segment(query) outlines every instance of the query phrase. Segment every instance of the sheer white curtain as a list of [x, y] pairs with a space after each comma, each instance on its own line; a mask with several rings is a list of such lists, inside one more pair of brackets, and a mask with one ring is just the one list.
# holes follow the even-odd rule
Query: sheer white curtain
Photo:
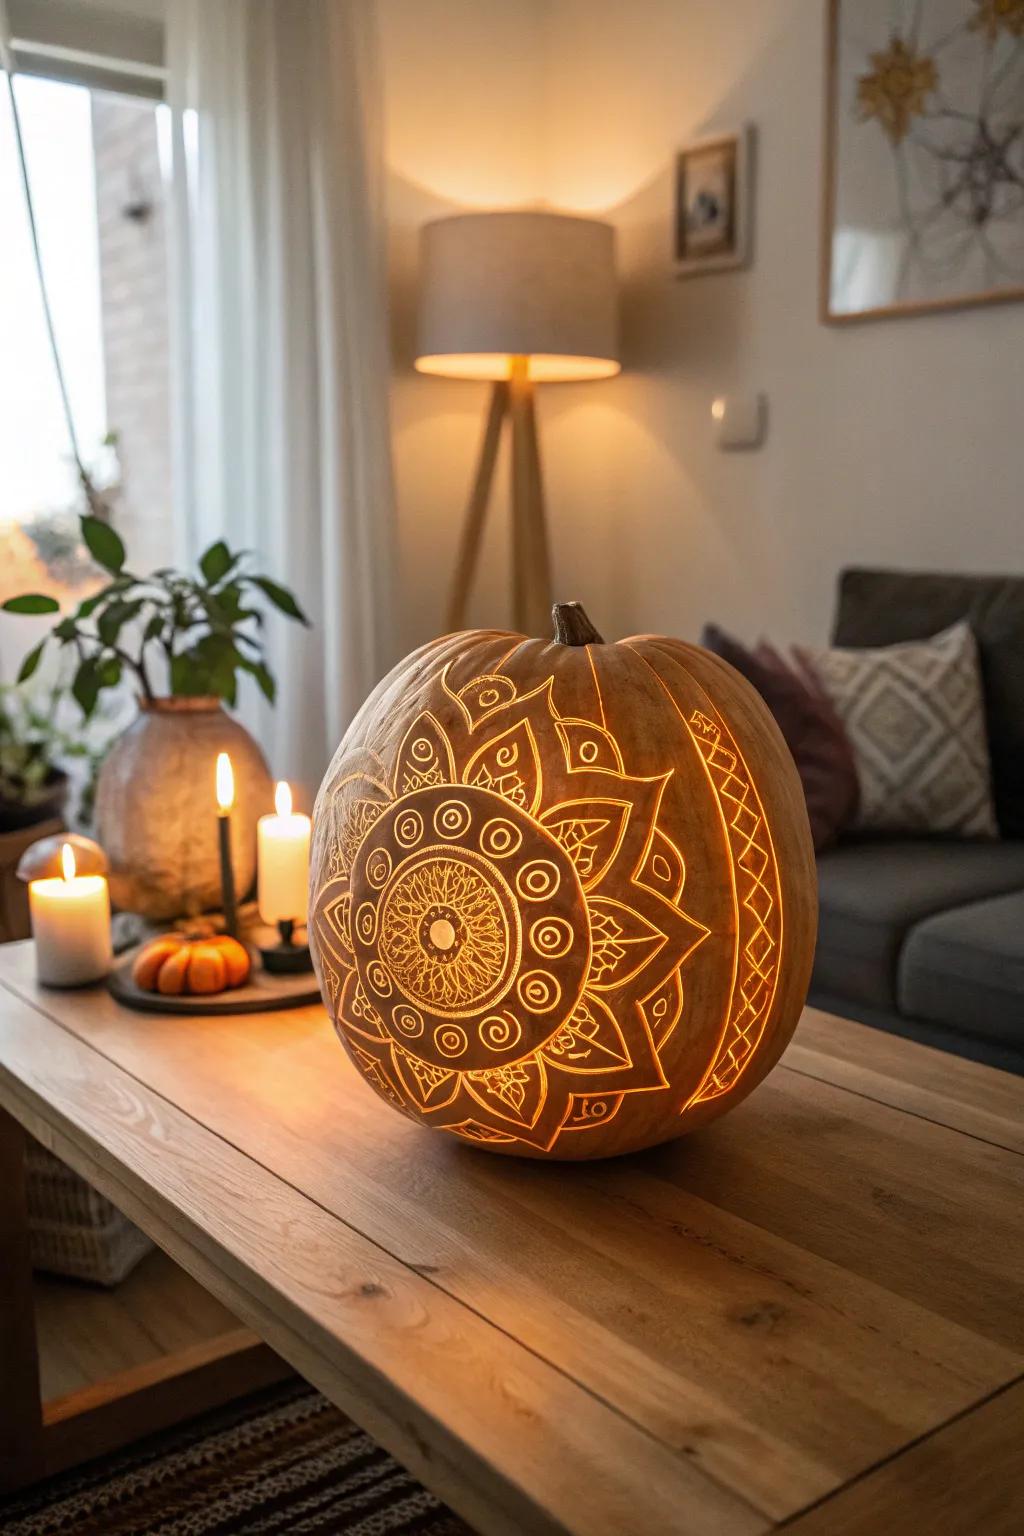
[[172, 126], [178, 420], [176, 442], [180, 553], [191, 559], [216, 536], [258, 552], [263, 571], [293, 589], [315, 625], [310, 633], [273, 615], [268, 618], [270, 660], [279, 684], [276, 709], [248, 699], [241, 710], [267, 750], [274, 775], [292, 778], [314, 792], [338, 740], [365, 694], [392, 661], [393, 551], [379, 85], [372, 6], [361, 0], [178, 0], [167, 8]]

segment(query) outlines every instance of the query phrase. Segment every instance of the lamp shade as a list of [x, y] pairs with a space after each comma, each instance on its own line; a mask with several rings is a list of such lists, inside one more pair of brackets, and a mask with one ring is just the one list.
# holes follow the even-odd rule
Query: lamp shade
[[427, 224], [421, 234], [421, 275], [416, 368], [421, 372], [459, 378], [499, 380], [509, 377], [512, 357], [527, 358], [528, 377], [538, 381], [568, 381], [608, 377], [619, 372], [613, 228], [604, 222], [547, 212], [513, 211], [456, 215]]

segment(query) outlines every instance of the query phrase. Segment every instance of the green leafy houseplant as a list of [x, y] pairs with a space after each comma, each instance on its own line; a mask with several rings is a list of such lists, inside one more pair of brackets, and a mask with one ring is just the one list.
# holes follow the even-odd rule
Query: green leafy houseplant
[[[80, 729], [71, 732], [60, 723], [68, 690], [58, 686], [41, 691], [0, 684], [0, 832], [28, 826], [63, 813], [70, 792], [77, 799], [77, 817], [88, 820], [94, 777], [105, 748]], [[68, 772], [74, 762], [78, 765], [73, 788]]]
[[[143, 577], [127, 570], [125, 545], [112, 527], [99, 517], [81, 516], [82, 536], [90, 554], [111, 579], [60, 620], [49, 634], [24, 657], [18, 676], [19, 683], [33, 676], [47, 647], [54, 644], [73, 655], [74, 668], [70, 691], [87, 718], [92, 714], [102, 690], [118, 687], [127, 675], [133, 678], [147, 703], [156, 697], [152, 680], [155, 657], [165, 663], [170, 695], [177, 697], [212, 696], [234, 705], [239, 673], [251, 675], [268, 700], [275, 700], [275, 682], [264, 655], [260, 596], [289, 618], [308, 626], [309, 622], [291, 593], [266, 576], [251, 572], [248, 552], [234, 552], [220, 539], [201, 555], [197, 577], [165, 567]], [[15, 614], [37, 615], [59, 613], [59, 604], [50, 596], [31, 592], [6, 600], [2, 609]]]
[[51, 801], [64, 778], [55, 761], [57, 754], [67, 743], [54, 725], [52, 707], [34, 704], [12, 687], [0, 687], [0, 804], [18, 809], [27, 815]]

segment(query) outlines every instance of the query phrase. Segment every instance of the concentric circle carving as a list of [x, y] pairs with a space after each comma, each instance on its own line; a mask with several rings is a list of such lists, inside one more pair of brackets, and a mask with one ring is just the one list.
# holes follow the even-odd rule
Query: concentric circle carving
[[394, 818], [394, 833], [396, 842], [405, 850], [413, 847], [420, 842], [423, 836], [424, 826], [422, 817], [416, 809], [405, 809]]
[[523, 899], [532, 902], [547, 901], [552, 899], [558, 892], [562, 877], [562, 871], [558, 863], [549, 858], [532, 859], [524, 864], [516, 872], [516, 890]]
[[376, 920], [377, 908], [372, 901], [362, 902], [356, 917], [356, 932], [360, 940], [365, 944], [372, 944], [376, 934]]
[[589, 954], [589, 925], [584, 898], [570, 857], [550, 833], [507, 798], [483, 787], [446, 785], [419, 788], [394, 801], [366, 833], [352, 866], [353, 944], [356, 968], [385, 1031], [408, 1053], [434, 1068], [474, 1071], [505, 1065], [538, 1050], [571, 1012], [582, 991]]
[[405, 1005], [399, 1005], [392, 1011], [392, 1021], [401, 1035], [407, 1039], [415, 1039], [422, 1035], [424, 1030], [424, 1020], [422, 1014], [415, 1008]]
[[547, 959], [557, 959], [567, 954], [571, 947], [575, 936], [572, 925], [563, 918], [549, 915], [536, 919], [531, 925], [529, 931], [529, 942], [532, 949], [538, 954]]
[[470, 812], [464, 801], [455, 799], [442, 802], [436, 809], [433, 819], [434, 832], [444, 839], [461, 839], [467, 831], [471, 820]]
[[455, 1058], [465, 1054], [468, 1044], [466, 1032], [459, 1026], [449, 1022], [438, 1027], [434, 1033], [434, 1043], [442, 1056], [448, 1058]]
[[487, 822], [482, 831], [480, 841], [481, 850], [486, 856], [499, 859], [509, 858], [517, 853], [522, 844], [523, 836], [521, 829], [512, 821], [504, 817], [496, 817]]
[[561, 988], [556, 978], [547, 971], [536, 970], [524, 974], [518, 978], [516, 990], [523, 1007], [533, 1014], [547, 1014], [557, 1007], [561, 996]]
[[384, 848], [379, 848], [374, 851], [372, 858], [367, 861], [367, 877], [369, 881], [376, 889], [380, 889], [386, 884], [392, 869], [392, 859], [388, 850]]

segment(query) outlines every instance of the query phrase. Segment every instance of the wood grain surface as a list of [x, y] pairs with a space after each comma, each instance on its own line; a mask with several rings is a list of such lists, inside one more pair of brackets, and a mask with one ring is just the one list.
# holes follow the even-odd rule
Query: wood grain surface
[[[37, 993], [28, 945], [0, 954], [0, 1103], [118, 1204], [242, 1320], [381, 1441], [482, 1532], [741, 1533], [771, 1530], [878, 1478], [877, 1508], [900, 1493], [883, 1475], [945, 1432], [969, 1447], [974, 1413], [1024, 1374], [1024, 1323], [1018, 1298], [1024, 1255], [1018, 1212], [1024, 1160], [1012, 1144], [1024, 1104], [1019, 1081], [809, 1011], [781, 1065], [747, 1102], [698, 1135], [622, 1160], [569, 1167], [491, 1159], [410, 1125], [374, 1099], [340, 1050], [322, 1011], [202, 1020], [129, 1015], [102, 992]], [[1008, 1496], [1013, 1460], [979, 1430], [994, 1477]]]
[[160, 1251], [154, 1250], [120, 1283], [112, 1287], [88, 1285], [64, 1277], [36, 1272], [33, 1292], [43, 1402], [88, 1388], [165, 1356], [201, 1345], [237, 1328], [237, 1319]]

